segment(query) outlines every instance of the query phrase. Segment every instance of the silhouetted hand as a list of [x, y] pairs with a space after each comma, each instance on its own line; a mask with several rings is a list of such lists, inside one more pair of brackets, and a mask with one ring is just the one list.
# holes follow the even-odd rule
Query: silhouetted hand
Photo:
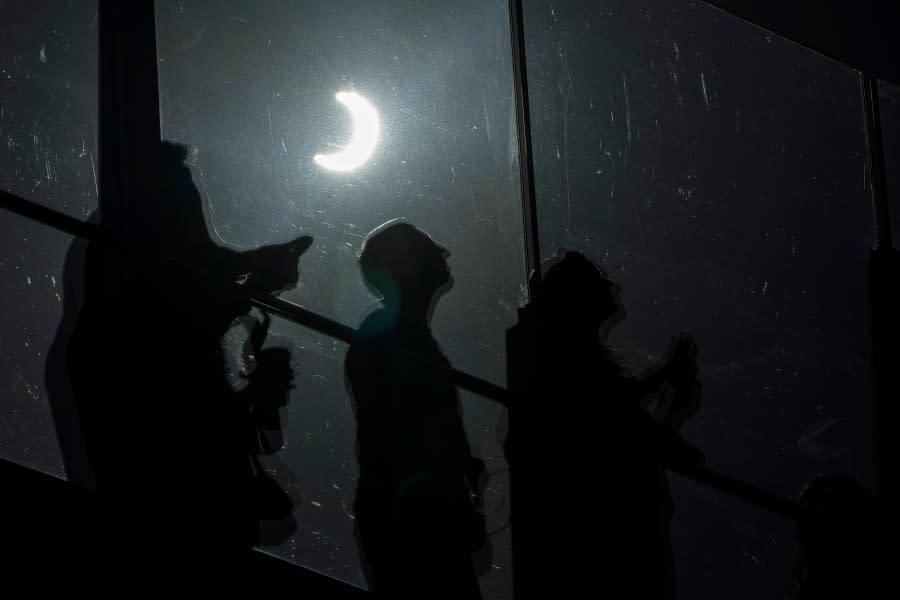
[[288, 289], [296, 285], [299, 277], [298, 264], [299, 257], [311, 246], [313, 239], [308, 236], [302, 236], [290, 242], [266, 246], [257, 250], [255, 258], [258, 266], [249, 276], [245, 285], [249, 286], [256, 290], [266, 292], [276, 292]]

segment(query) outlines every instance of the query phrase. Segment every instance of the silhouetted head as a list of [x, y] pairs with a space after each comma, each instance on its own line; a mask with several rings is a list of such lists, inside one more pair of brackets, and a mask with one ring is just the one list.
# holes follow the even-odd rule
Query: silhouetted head
[[364, 280], [373, 290], [384, 298], [385, 304], [399, 303], [403, 312], [429, 306], [440, 292], [449, 288], [452, 279], [446, 260], [450, 253], [421, 230], [408, 223], [396, 220], [381, 226], [368, 235], [360, 252], [359, 261]]
[[559, 327], [595, 330], [619, 312], [621, 308], [618, 295], [619, 289], [598, 266], [579, 253], [567, 251], [560, 260], [557, 256], [545, 273], [539, 289], [539, 297], [541, 305], [541, 320]]

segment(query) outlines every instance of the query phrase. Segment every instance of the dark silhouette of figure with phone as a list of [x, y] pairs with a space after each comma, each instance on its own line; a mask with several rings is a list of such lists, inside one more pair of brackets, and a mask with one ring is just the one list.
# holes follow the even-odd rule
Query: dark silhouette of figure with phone
[[[520, 322], [510, 333], [511, 386], [520, 392], [510, 410], [510, 433], [506, 445], [513, 475], [514, 526], [523, 549], [516, 565], [527, 584], [516, 584], [526, 597], [565, 597], [578, 594], [588, 576], [597, 594], [615, 594], [630, 598], [659, 599], [671, 593], [675, 582], [669, 559], [668, 523], [671, 509], [661, 458], [699, 464], [703, 455], [680, 439], [676, 431], [685, 417], [696, 409], [699, 399], [695, 365], [696, 347], [686, 334], [674, 339], [667, 359], [638, 376], [629, 375], [605, 340], [611, 329], [624, 319], [618, 288], [597, 266], [580, 254], [568, 252], [556, 257], [546, 271], [531, 305], [520, 311]], [[514, 348], [531, 335], [536, 351], [532, 362]]]
[[446, 259], [448, 252], [420, 230], [405, 222], [393, 221], [369, 234], [359, 256], [364, 281], [383, 298], [377, 310], [366, 317], [358, 331], [362, 339], [350, 347], [345, 363], [347, 381], [353, 398], [357, 422], [357, 449], [360, 472], [355, 503], [356, 531], [370, 588], [377, 594], [393, 598], [475, 599], [481, 597], [470, 553], [485, 544], [485, 522], [473, 505], [472, 496], [484, 472], [483, 463], [472, 456], [462, 423], [457, 390], [447, 371], [450, 365], [430, 331], [430, 319], [437, 301], [453, 285]]

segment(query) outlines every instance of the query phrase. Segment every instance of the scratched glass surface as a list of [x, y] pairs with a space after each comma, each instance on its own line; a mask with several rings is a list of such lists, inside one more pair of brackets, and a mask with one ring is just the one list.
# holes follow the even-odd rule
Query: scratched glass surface
[[[313, 247], [301, 258], [300, 284], [281, 297], [353, 327], [376, 299], [362, 283], [355, 257], [367, 232], [397, 216], [423, 229], [448, 248], [455, 285], [435, 308], [433, 334], [455, 367], [502, 385], [505, 379], [504, 335], [524, 294], [524, 268], [507, 8], [505, 2], [476, 0], [439, 3], [325, 0], [301, 2], [157, 2], [161, 114], [164, 138], [190, 145], [192, 175], [203, 196], [209, 233], [217, 243], [246, 248], [290, 240], [301, 233], [314, 237]], [[294, 513], [301, 530], [288, 542], [265, 550], [344, 580], [362, 585], [352, 514], [356, 477], [355, 422], [342, 371], [346, 345], [277, 319], [272, 334], [292, 339], [297, 386], [287, 410], [286, 445], [271, 467], [284, 488], [299, 494]], [[501, 446], [506, 415], [491, 401], [463, 393], [463, 413], [471, 445], [492, 470], [489, 527], [493, 529], [494, 565], [480, 581], [486, 597], [508, 597], [510, 585], [509, 537], [504, 525], [509, 508]], [[234, 349], [242, 346], [240, 329], [224, 340]]]
[[[865, 271], [873, 238], [867, 151], [858, 73], [700, 2], [658, 0], [554, 1], [526, 1], [526, 30], [541, 247], [545, 259], [561, 248], [579, 250], [597, 262], [620, 287], [627, 318], [611, 331], [610, 342], [624, 363], [637, 372], [654, 364], [666, 351], [672, 336], [685, 329], [696, 339], [703, 397], [698, 413], [685, 423], [681, 433], [705, 452], [707, 465], [786, 496], [796, 497], [807, 480], [819, 473], [851, 472], [868, 485], [873, 485], [872, 407]], [[680, 564], [678, 597], [781, 597], [790, 579], [791, 540], [777, 536], [780, 520], [738, 503], [723, 520], [721, 534], [707, 526], [708, 515], [675, 480], [675, 551]], [[737, 540], [760, 546], [745, 555], [719, 551]], [[691, 536], [702, 529], [712, 545], [701, 551]]]
[[64, 347], [54, 343], [60, 333], [73, 324], [73, 318], [64, 321], [64, 312], [74, 318], [81, 295], [76, 281], [64, 281], [62, 268], [73, 237], [4, 211], [0, 220], [0, 282], [4, 295], [0, 308], [0, 439], [0, 457], [61, 478], [66, 478], [61, 447], [65, 440], [57, 440], [57, 430], [64, 434], [71, 433], [71, 403], [66, 403], [67, 387]]
[[97, 205], [97, 107], [98, 97], [96, 0], [57, 1], [42, 0], [35, 2], [0, 1], [0, 188], [84, 220]]
[[882, 135], [885, 157], [885, 168], [888, 191], [889, 206], [892, 227], [893, 247], [899, 248], [898, 240], [900, 236], [900, 86], [886, 82], [880, 81], [878, 87], [883, 130]]

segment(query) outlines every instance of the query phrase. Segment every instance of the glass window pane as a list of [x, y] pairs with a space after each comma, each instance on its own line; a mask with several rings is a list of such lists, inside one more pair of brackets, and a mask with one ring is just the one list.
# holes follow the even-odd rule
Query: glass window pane
[[752, 507], [743, 502], [676, 475], [669, 475], [675, 515], [671, 518], [670, 540], [673, 550], [675, 598], [711, 597], [762, 598], [777, 590], [779, 598], [793, 598], [789, 594], [794, 584], [794, 565], [797, 549], [794, 524], [789, 520]]
[[[457, 1], [438, 5], [405, 2], [312, 0], [301, 2], [157, 2], [162, 137], [190, 146], [188, 162], [201, 195], [209, 236], [219, 245], [248, 249], [309, 235], [315, 240], [300, 262], [300, 283], [281, 297], [349, 325], [357, 327], [377, 299], [362, 280], [356, 258], [367, 233], [393, 218], [404, 218], [447, 248], [455, 285], [435, 308], [431, 331], [453, 367], [502, 385], [505, 378], [504, 330], [512, 324], [525, 286], [507, 9], [505, 1]], [[349, 582], [363, 584], [354, 529], [356, 421], [344, 378], [345, 345], [277, 319], [271, 335], [292, 339], [296, 387], [286, 411], [283, 450], [269, 458], [283, 487], [297, 491], [294, 512], [299, 529], [290, 539], [265, 549]], [[502, 445], [504, 414], [492, 401], [462, 393], [464, 425], [474, 454], [484, 459], [492, 472], [489, 529], [498, 530], [492, 537], [494, 556], [480, 580], [486, 597], [508, 597], [511, 570], [508, 531], [504, 528], [508, 508]]]
[[885, 155], [885, 169], [887, 181], [894, 248], [898, 248], [898, 236], [900, 236], [900, 87], [887, 82], [879, 81], [878, 85], [882, 124], [882, 138]]
[[[579, 250], [599, 265], [620, 288], [626, 319], [612, 329], [608, 342], [622, 364], [635, 373], [659, 363], [677, 332], [688, 330], [697, 342], [702, 397], [698, 412], [682, 426], [682, 435], [705, 452], [707, 465], [786, 496], [796, 497], [808, 479], [819, 473], [849, 472], [871, 486], [874, 478], [866, 272], [873, 239], [871, 203], [865, 180], [868, 159], [858, 73], [699, 2], [613, 1], [526, 2], [526, 29], [541, 247], [545, 260], [561, 249]], [[677, 524], [678, 598], [707, 597], [713, 588], [739, 598], [784, 596], [792, 543], [778, 527], [737, 531], [744, 547], [762, 540], [755, 552], [725, 557], [718, 549], [734, 546], [734, 539], [705, 529], [706, 514], [679, 482], [672, 481]], [[684, 532], [707, 530], [712, 546], [701, 553]], [[752, 522], [748, 507], [735, 507], [734, 520]]]
[[98, 188], [97, 115], [98, 97], [96, 0], [68, 2], [42, 0], [38, 2], [5, 2], [0, 5], [0, 77], [4, 91], [0, 97], [0, 188], [84, 220], [97, 206]]
[[67, 336], [74, 324], [81, 298], [80, 274], [76, 268], [63, 275], [65, 260], [76, 261], [80, 244], [72, 245], [73, 237], [4, 211], [0, 220], [0, 283], [6, 297], [0, 307], [0, 452], [1, 457], [64, 479], [73, 460], [73, 471], [84, 463], [79, 440], [72, 437], [78, 435], [77, 420], [69, 391], [65, 354]]

